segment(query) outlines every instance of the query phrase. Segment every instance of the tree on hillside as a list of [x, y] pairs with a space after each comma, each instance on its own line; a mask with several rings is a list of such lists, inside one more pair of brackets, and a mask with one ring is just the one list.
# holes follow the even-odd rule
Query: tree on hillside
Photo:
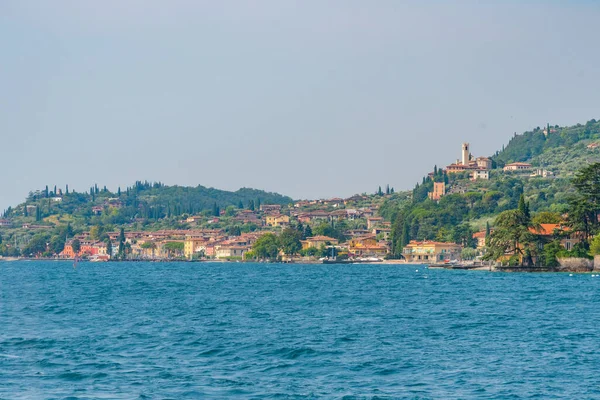
[[126, 240], [124, 230], [124, 228], [120, 228], [120, 233], [118, 239], [119, 244], [118, 251], [118, 256], [121, 260], [125, 258], [125, 244]]
[[576, 190], [576, 196], [571, 200], [568, 215], [568, 224], [575, 230], [583, 233], [586, 239], [599, 232], [599, 226], [598, 217], [600, 213], [600, 163], [594, 163], [578, 171], [572, 181], [573, 185]]
[[266, 259], [273, 260], [277, 258], [279, 251], [279, 241], [276, 235], [272, 233], [266, 233], [258, 238], [256, 242], [252, 245], [252, 252], [256, 258], [261, 259]]
[[46, 233], [38, 233], [31, 238], [27, 244], [23, 249], [23, 255], [30, 256], [36, 256], [40, 255], [46, 251], [49, 238], [49, 235]]
[[556, 212], [545, 211], [535, 214], [532, 220], [535, 224], [560, 224], [563, 220], [561, 214]]
[[279, 237], [279, 241], [280, 247], [283, 252], [288, 255], [295, 255], [301, 250], [302, 246], [300, 241], [301, 239], [301, 233], [297, 230], [290, 227], [286, 227], [282, 232]]
[[183, 256], [184, 248], [184, 242], [179, 242], [171, 241], [164, 244], [164, 248], [167, 252], [168, 253], [168, 257], [171, 258], [174, 256], [179, 257]]
[[490, 235], [487, 245], [488, 251], [485, 256], [485, 259], [492, 260], [502, 259], [506, 256], [517, 256], [519, 265], [532, 265], [532, 257], [537, 251], [535, 236], [530, 230], [532, 226], [531, 222], [527, 215], [520, 209], [503, 211], [496, 219], [494, 231]]
[[74, 239], [71, 244], [71, 246], [73, 251], [76, 255], [80, 252], [81, 248], [81, 244], [79, 240], [80, 239]]
[[106, 242], [106, 253], [109, 257], [110, 259], [112, 256], [112, 243], [110, 239], [111, 238], [107, 238], [105, 244]]
[[304, 229], [303, 238], [312, 237], [313, 235], [312, 229], [310, 225], [308, 224], [307, 224]]

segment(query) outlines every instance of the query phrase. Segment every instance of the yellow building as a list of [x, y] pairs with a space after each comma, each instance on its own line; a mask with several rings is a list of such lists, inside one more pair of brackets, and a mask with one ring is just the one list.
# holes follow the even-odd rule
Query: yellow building
[[348, 245], [348, 251], [350, 255], [357, 256], [382, 256], [386, 255], [388, 251], [387, 247], [379, 244], [376, 239], [375, 235], [367, 235], [369, 236], [357, 237], [349, 240]]
[[337, 245], [338, 241], [337, 239], [325, 236], [316, 236], [312, 237], [308, 237], [306, 240], [301, 241], [302, 245], [302, 249], [307, 249], [311, 247], [320, 248], [322, 244], [326, 246], [329, 245]]
[[191, 258], [193, 254], [198, 253], [202, 251], [206, 252], [206, 246], [207, 239], [200, 237], [186, 237], [184, 244], [184, 256], [187, 258]]
[[290, 221], [290, 217], [286, 215], [269, 215], [267, 216], [266, 217], [266, 225], [275, 227], [282, 226], [288, 226]]
[[458, 259], [462, 250], [462, 246], [452, 243], [429, 241], [412, 241], [403, 248], [403, 255], [408, 263], [430, 263], [441, 262]]

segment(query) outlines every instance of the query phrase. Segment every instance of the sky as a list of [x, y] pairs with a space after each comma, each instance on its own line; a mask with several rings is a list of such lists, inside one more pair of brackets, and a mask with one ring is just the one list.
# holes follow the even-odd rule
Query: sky
[[95, 183], [115, 191], [139, 180], [234, 190], [250, 187], [278, 192], [297, 199], [342, 196], [374, 191], [389, 184], [397, 190], [411, 189], [435, 165], [444, 166], [459, 158], [462, 141], [470, 142], [473, 156], [491, 155], [514, 135], [543, 124], [570, 125], [600, 118], [600, 54], [596, 49], [600, 34], [600, 3], [589, 1], [512, 1], [288, 0], [187, 1], [127, 0], [82, 1], [4, 0], [0, 2], [0, 147], [1, 172], [0, 210], [21, 203], [30, 191], [56, 185], [84, 191]]

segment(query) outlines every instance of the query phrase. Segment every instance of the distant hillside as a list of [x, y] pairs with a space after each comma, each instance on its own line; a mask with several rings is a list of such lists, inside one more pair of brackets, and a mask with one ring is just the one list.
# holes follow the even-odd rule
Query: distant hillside
[[[570, 127], [548, 126], [541, 128], [537, 128], [512, 137], [505, 148], [492, 157], [499, 167], [512, 162], [522, 162], [531, 161], [534, 165], [542, 167], [564, 166], [565, 161], [571, 161], [581, 155], [585, 158], [589, 155], [586, 145], [596, 140], [600, 140], [600, 122], [593, 119], [583, 125], [579, 124]], [[558, 168], [567, 171], [571, 168]], [[556, 154], [558, 149], [560, 154]], [[590, 154], [595, 158], [595, 154]]]
[[[393, 222], [392, 229], [393, 250], [397, 254], [409, 240], [440, 240], [466, 244], [470, 242], [472, 233], [493, 224], [495, 217], [501, 212], [516, 208], [522, 194], [531, 211], [550, 220], [559, 220], [566, 211], [574, 190], [571, 180], [575, 172], [594, 162], [600, 162], [600, 122], [591, 120], [584, 125], [579, 124], [569, 127], [549, 126], [514, 135], [503, 149], [492, 156], [492, 169], [489, 173], [489, 179], [471, 179], [471, 172], [448, 173], [436, 167], [414, 187], [411, 200], [390, 199], [384, 204], [385, 216]], [[504, 171], [503, 166], [513, 162], [526, 162], [532, 164], [533, 168], [519, 171]], [[445, 183], [443, 196], [437, 202], [428, 198], [434, 187], [434, 182]]]
[[169, 186], [160, 183], [141, 182], [137, 181], [133, 186], [113, 192], [95, 185], [83, 193], [54, 188], [48, 188], [31, 192], [24, 203], [5, 211], [4, 217], [11, 219], [18, 225], [22, 223], [47, 224], [67, 222], [82, 226], [93, 224], [124, 224], [136, 220], [157, 221], [164, 218], [176, 219], [181, 216], [202, 213], [211, 214], [218, 209], [223, 210], [230, 206], [258, 208], [260, 204], [278, 204], [285, 205], [294, 202], [290, 197], [255, 189], [243, 188], [233, 192], [200, 186], [195, 187]]

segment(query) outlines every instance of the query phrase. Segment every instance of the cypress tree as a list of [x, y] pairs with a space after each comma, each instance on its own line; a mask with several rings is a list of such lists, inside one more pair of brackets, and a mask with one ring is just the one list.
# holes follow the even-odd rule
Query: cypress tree
[[124, 258], [125, 244], [125, 240], [124, 228], [122, 228], [120, 229], [119, 240], [118, 255], [120, 258]]
[[110, 238], [106, 239], [106, 252], [110, 259], [111, 256], [112, 258], [112, 244]]
[[238, 205], [238, 209], [243, 209], [244, 207], [243, 208], [243, 204], [242, 200], [240, 200]]
[[410, 241], [410, 229], [409, 225], [407, 221], [405, 221], [403, 225], [403, 227], [401, 239], [401, 243], [400, 243], [402, 248], [406, 246]]
[[311, 228], [310, 225], [307, 224], [304, 230], [304, 238], [311, 237], [313, 236], [313, 233]]
[[67, 183], [66, 187], [65, 194], [69, 194], [69, 187]]

